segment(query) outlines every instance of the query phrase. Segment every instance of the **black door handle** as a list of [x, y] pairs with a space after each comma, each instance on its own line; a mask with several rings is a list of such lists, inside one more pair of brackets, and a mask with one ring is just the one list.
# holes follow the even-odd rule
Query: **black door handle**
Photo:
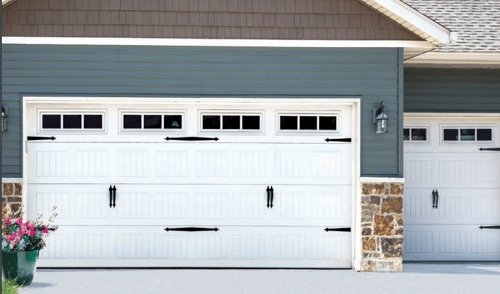
[[435, 190], [433, 190], [432, 193], [432, 208], [435, 209], [436, 207], [436, 197]]
[[271, 202], [270, 207], [272, 208], [273, 206], [274, 190], [272, 186], [271, 185], [270, 192], [271, 197]]
[[270, 205], [270, 189], [268, 185], [266, 190], [267, 194], [267, 206], [269, 209]]
[[112, 206], [112, 202], [113, 192], [112, 187], [110, 184], [109, 191], [109, 198], [110, 196], [109, 201], [109, 205], [111, 209]]
[[113, 186], [113, 190], [112, 188], [113, 194], [113, 207], [117, 206], [116, 205], [116, 186]]
[[220, 139], [217, 137], [178, 137], [166, 137], [165, 140], [170, 141], [176, 140], [177, 141], [217, 141]]
[[165, 228], [165, 231], [169, 232], [170, 231], [183, 231], [190, 232], [207, 231], [213, 231], [217, 232], [219, 230], [217, 227], [213, 228], [206, 228], [194, 227], [176, 228], [167, 228], [169, 227]]

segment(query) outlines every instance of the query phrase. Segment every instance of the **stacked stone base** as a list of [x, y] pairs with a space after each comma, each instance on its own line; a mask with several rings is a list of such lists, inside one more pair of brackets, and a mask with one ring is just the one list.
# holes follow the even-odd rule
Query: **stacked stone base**
[[361, 209], [362, 249], [361, 272], [402, 272], [403, 246], [403, 183], [362, 183]]
[[[6, 219], [9, 207], [12, 213], [13, 213], [19, 210], [22, 206], [23, 191], [22, 187], [22, 179], [2, 179], [2, 220]], [[19, 215], [13, 215], [10, 217], [15, 218], [19, 217]]]

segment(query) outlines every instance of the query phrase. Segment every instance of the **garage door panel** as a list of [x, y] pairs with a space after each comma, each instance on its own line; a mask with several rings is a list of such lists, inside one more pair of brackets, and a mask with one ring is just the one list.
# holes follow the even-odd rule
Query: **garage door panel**
[[405, 218], [409, 224], [480, 224], [496, 223], [500, 218], [500, 189], [439, 189], [438, 208], [434, 210], [432, 200], [432, 189], [413, 189], [405, 189], [404, 212]]
[[28, 178], [30, 183], [78, 183], [113, 184], [134, 182], [139, 184], [289, 184], [292, 177], [295, 184], [320, 184], [331, 185], [351, 183], [351, 144], [281, 144], [249, 143], [242, 144], [234, 143], [212, 143], [185, 144], [169, 143], [30, 143], [28, 155], [30, 162], [37, 162], [28, 168]]
[[475, 225], [406, 225], [404, 240], [405, 259], [412, 260], [500, 260], [500, 230], [479, 229], [479, 226]]
[[350, 267], [351, 253], [350, 232], [326, 232], [320, 228], [311, 228], [305, 227], [287, 228], [233, 227], [220, 226], [218, 231], [200, 232], [164, 231], [163, 227], [153, 226], [145, 228], [101, 227], [83, 227], [61, 226], [59, 230], [52, 235], [47, 247], [40, 253], [39, 267], [50, 266], [97, 266], [105, 264], [107, 266], [132, 266], [140, 264], [147, 266], [172, 267], [179, 266], [210, 267], [232, 266], [237, 267]]
[[63, 185], [29, 184], [29, 197], [36, 199], [37, 207], [27, 210], [32, 218], [42, 212], [46, 217], [52, 206], [57, 205], [58, 224], [67, 225], [208, 225], [308, 226], [337, 226], [350, 227], [351, 221], [350, 186], [294, 186], [278, 185], [274, 186], [273, 208], [267, 208], [268, 198], [266, 191], [267, 186], [243, 185], [200, 185], [196, 186], [142, 185], [116, 185], [116, 206], [110, 208], [109, 185]]

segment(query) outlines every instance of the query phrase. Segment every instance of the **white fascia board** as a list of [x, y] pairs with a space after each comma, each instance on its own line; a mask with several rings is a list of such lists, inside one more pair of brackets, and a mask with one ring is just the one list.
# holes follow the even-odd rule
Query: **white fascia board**
[[430, 52], [423, 54], [405, 61], [405, 64], [473, 64], [496, 65], [500, 65], [500, 53], [482, 53], [472, 52], [468, 53], [458, 52]]
[[404, 118], [409, 118], [407, 119], [414, 118], [454, 118], [473, 119], [496, 118], [500, 117], [500, 113], [450, 113], [428, 112], [421, 112], [419, 113], [404, 113]]
[[55, 45], [94, 45], [127, 46], [155, 46], [200, 47], [268, 47], [309, 48], [420, 48], [428, 50], [434, 49], [437, 47], [425, 41], [371, 41], [323, 40], [264, 40], [242, 39], [175, 39], [153, 38], [84, 38], [62, 37], [2, 37], [2, 44]]
[[[441, 47], [450, 43], [451, 35], [450, 37], [451, 32], [447, 29], [426, 16], [415, 9], [399, 0], [361, 0], [373, 8], [385, 14], [392, 19], [400, 23], [407, 22], [412, 25], [405, 24], [404, 26], [409, 28], [413, 26], [424, 33], [429, 35], [430, 37], [424, 38], [430, 42], [434, 39], [436, 39]], [[418, 31], [414, 31], [417, 35], [421, 35]], [[403, 22], [399, 19], [405, 20]]]

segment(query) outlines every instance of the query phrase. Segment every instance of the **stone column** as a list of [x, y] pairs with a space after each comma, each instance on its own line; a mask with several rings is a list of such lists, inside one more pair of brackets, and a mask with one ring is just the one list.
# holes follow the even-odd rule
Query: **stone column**
[[[10, 208], [13, 214], [16, 211], [22, 206], [23, 188], [23, 179], [2, 179], [2, 220], [7, 219], [7, 207], [11, 207]], [[15, 218], [20, 217], [17, 215], [13, 215], [10, 217]]]
[[403, 246], [403, 183], [362, 183], [361, 208], [362, 251], [361, 266], [361, 272], [402, 272]]

